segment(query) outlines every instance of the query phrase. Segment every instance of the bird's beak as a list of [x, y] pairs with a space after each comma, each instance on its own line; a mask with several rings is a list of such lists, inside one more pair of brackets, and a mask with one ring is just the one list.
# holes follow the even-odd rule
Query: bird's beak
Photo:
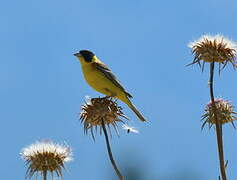
[[77, 57], [81, 57], [82, 56], [79, 52], [74, 54], [73, 55]]

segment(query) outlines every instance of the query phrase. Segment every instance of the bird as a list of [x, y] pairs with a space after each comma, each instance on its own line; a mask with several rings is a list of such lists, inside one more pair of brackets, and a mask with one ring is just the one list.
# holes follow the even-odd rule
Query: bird
[[138, 119], [144, 122], [146, 120], [136, 107], [131, 101], [132, 95], [126, 91], [114, 74], [109, 68], [109, 67], [102, 62], [94, 53], [88, 50], [81, 50], [73, 55], [78, 58], [79, 62], [80, 60], [82, 70], [86, 81], [93, 89], [107, 96], [119, 99], [123, 102], [137, 115]]

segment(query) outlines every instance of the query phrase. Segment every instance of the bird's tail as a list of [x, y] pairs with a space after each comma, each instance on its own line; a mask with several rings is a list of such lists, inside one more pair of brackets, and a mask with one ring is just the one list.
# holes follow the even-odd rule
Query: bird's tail
[[130, 107], [132, 111], [136, 114], [140, 121], [141, 120], [143, 122], [147, 121], [146, 120], [143, 116], [137, 109], [134, 104], [131, 104], [133, 103], [129, 100], [128, 106]]

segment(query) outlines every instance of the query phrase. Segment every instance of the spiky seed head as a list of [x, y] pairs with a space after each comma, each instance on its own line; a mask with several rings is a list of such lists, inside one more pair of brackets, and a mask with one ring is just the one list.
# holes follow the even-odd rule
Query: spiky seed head
[[[89, 100], [83, 105], [82, 106], [82, 110], [80, 116], [81, 121], [84, 125], [84, 132], [87, 133], [89, 129], [90, 130], [93, 138], [94, 140], [94, 129], [98, 130], [97, 129], [97, 127], [99, 127], [101, 132], [102, 125], [102, 121], [110, 130], [110, 125], [112, 125], [115, 129], [117, 134], [118, 134], [117, 127], [117, 123], [119, 122], [123, 122], [122, 118], [128, 119], [124, 114], [122, 111], [122, 107], [118, 106], [117, 102], [111, 98], [107, 97], [102, 98], [98, 97], [100, 98], [92, 98]], [[109, 130], [110, 134], [112, 133]]]
[[[225, 100], [221, 98], [217, 98], [216, 100], [215, 98], [216, 114], [217, 112], [218, 122], [219, 120], [221, 124], [230, 123], [232, 124], [235, 129], [235, 127], [233, 121], [237, 120], [236, 115], [237, 113], [235, 112], [234, 111], [234, 107], [230, 102]], [[214, 111], [213, 106], [211, 101], [206, 105], [205, 110], [205, 112], [203, 116], [202, 115], [202, 120], [205, 122], [202, 124], [202, 128], [204, 127], [207, 122], [208, 124], [210, 129], [214, 123], [215, 125], [216, 123], [214, 115]]]
[[53, 177], [55, 173], [58, 177], [62, 177], [63, 175], [61, 170], [65, 168], [64, 163], [72, 160], [72, 152], [70, 147], [66, 145], [60, 145], [48, 140], [43, 140], [45, 141], [37, 141], [36, 143], [32, 144], [27, 147], [23, 148], [20, 154], [23, 159], [25, 160], [28, 167], [26, 174], [26, 178], [31, 178], [34, 174], [38, 175], [39, 174], [46, 177], [49, 172], [52, 176]]
[[237, 44], [236, 44], [230, 40], [221, 35], [209, 36], [211, 35], [203, 35], [203, 36], [198, 39], [198, 40], [192, 42], [188, 45], [192, 50], [193, 55], [194, 53], [194, 59], [192, 63], [189, 65], [197, 63], [201, 66], [201, 61], [203, 61], [203, 67], [205, 62], [216, 62], [220, 64], [218, 65], [223, 65], [223, 66], [222, 70], [226, 65], [226, 64], [230, 62], [233, 66], [234, 67], [236, 67], [236, 60]]

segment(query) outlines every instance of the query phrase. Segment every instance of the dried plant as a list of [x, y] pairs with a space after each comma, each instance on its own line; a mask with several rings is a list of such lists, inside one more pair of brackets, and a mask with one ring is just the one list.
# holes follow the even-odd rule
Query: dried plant
[[99, 127], [100, 129], [100, 134], [102, 130], [102, 123], [104, 123], [108, 128], [111, 135], [110, 125], [111, 126], [113, 126], [117, 134], [118, 134], [117, 123], [120, 122], [124, 123], [123, 122], [122, 118], [128, 119], [124, 114], [122, 111], [122, 107], [118, 106], [117, 102], [111, 98], [107, 97], [103, 97], [105, 98], [94, 98], [90, 99], [83, 105], [82, 106], [82, 110], [80, 116], [81, 121], [84, 125], [84, 131], [87, 135], [89, 129], [91, 133], [94, 140], [95, 139], [94, 130], [95, 128], [96, 132]]
[[223, 36], [219, 35], [213, 36], [208, 35], [204, 35], [199, 39], [190, 43], [189, 42], [189, 46], [192, 50], [193, 55], [194, 53], [194, 58], [193, 62], [188, 65], [196, 64], [197, 62], [202, 69], [203, 70], [206, 62], [208, 63], [215, 62], [219, 64], [219, 72], [223, 69], [224, 69], [227, 64], [231, 63], [235, 69], [236, 65], [236, 61], [237, 45], [233, 42]]
[[[222, 124], [222, 125], [227, 123], [231, 123], [235, 129], [234, 121], [237, 120], [236, 114], [237, 114], [234, 110], [234, 106], [228, 101], [225, 100], [221, 98], [218, 98], [214, 100], [215, 102], [217, 116], [219, 117], [220, 124]], [[212, 106], [212, 102], [211, 101], [206, 105], [205, 112], [202, 117], [202, 120], [205, 122], [202, 124], [202, 128], [204, 127], [207, 122], [208, 124], [210, 129], [215, 123], [216, 125], [214, 114], [214, 110]]]
[[26, 174], [26, 178], [32, 178], [33, 175], [36, 174], [36, 177], [39, 173], [43, 178], [43, 180], [47, 180], [47, 174], [50, 173], [53, 179], [54, 174], [56, 174], [58, 178], [59, 177], [63, 177], [62, 169], [66, 168], [65, 167], [64, 163], [72, 160], [72, 155], [70, 147], [63, 145], [56, 144], [51, 141], [39, 141], [29, 146], [22, 149], [21, 153], [20, 153], [23, 159], [25, 160], [28, 167]]
[[124, 178], [121, 173], [117, 166], [113, 156], [106, 127], [107, 126], [109, 130], [110, 134], [111, 134], [110, 126], [113, 126], [116, 131], [117, 135], [118, 134], [117, 125], [118, 122], [124, 123], [122, 119], [121, 118], [129, 119], [123, 114], [122, 109], [113, 98], [109, 97], [105, 97], [103, 98], [93, 98], [91, 99], [83, 105], [82, 106], [82, 111], [80, 115], [81, 122], [84, 124], [84, 131], [87, 135], [87, 133], [89, 129], [91, 133], [94, 140], [95, 140], [94, 129], [100, 128], [100, 135], [103, 130], [103, 132], [105, 136], [105, 139], [109, 157], [112, 165], [117, 175], [120, 180], [124, 180]]
[[[212, 36], [208, 35], [204, 35], [198, 40], [190, 43], [189, 46], [192, 50], [194, 57], [193, 62], [188, 65], [199, 64], [203, 71], [205, 63], [210, 63], [210, 77], [209, 81], [211, 102], [209, 104], [206, 114], [203, 115], [204, 125], [203, 123], [202, 127], [207, 123], [215, 124], [216, 134], [218, 147], [219, 161], [222, 180], [227, 180], [226, 171], [226, 166], [224, 158], [224, 152], [222, 134], [222, 126], [224, 121], [230, 120], [230, 116], [228, 116], [228, 113], [224, 113], [218, 109], [220, 105], [214, 98], [213, 82], [215, 63], [219, 63], [219, 73], [225, 68], [228, 63], [231, 63], [235, 70], [236, 64], [236, 59], [237, 45], [233, 42], [226, 38], [220, 35]], [[225, 108], [232, 109], [232, 105]], [[235, 119], [234, 115], [231, 120]], [[225, 105], [228, 105], [225, 101]], [[202, 61], [202, 66], [201, 64]]]

